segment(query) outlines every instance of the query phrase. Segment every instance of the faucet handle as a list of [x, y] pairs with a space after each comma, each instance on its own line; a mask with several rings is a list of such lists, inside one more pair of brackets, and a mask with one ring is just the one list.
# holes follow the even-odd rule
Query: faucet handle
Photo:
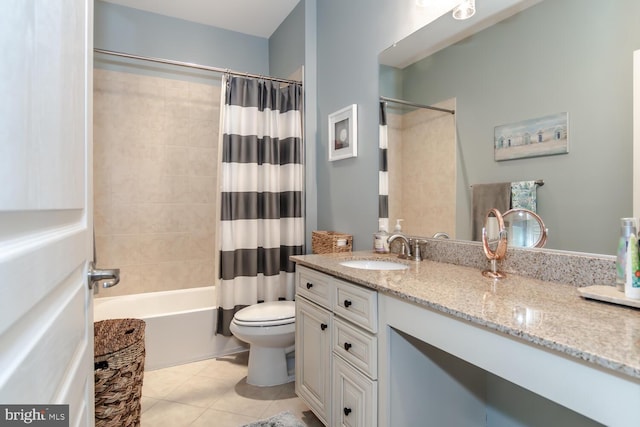
[[421, 249], [421, 245], [426, 243], [426, 240], [422, 239], [412, 239], [411, 243], [413, 256], [412, 258], [416, 261], [422, 261], [423, 257]]
[[400, 252], [399, 257], [403, 258], [404, 257], [410, 257], [411, 255], [412, 249], [411, 247], [412, 243], [412, 239], [408, 238], [406, 246], [405, 244], [401, 242], [400, 247]]

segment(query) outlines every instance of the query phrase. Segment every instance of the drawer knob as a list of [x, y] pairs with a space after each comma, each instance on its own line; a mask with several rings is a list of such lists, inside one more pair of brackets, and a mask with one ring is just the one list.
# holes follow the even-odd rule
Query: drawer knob
[[306, 284], [306, 288], [309, 289], [311, 289], [313, 287], [313, 283], [307, 282]]
[[349, 300], [344, 300], [344, 304], [345, 308], [347, 308], [352, 305], [352, 302]]
[[327, 329], [328, 325], [324, 323], [320, 323], [322, 324], [320, 326], [322, 331], [325, 331], [323, 330]]
[[345, 416], [347, 416], [353, 411], [349, 408], [346, 408], [346, 406], [343, 410]]
[[350, 351], [349, 350], [352, 346], [353, 345], [347, 342], [345, 342], [344, 344], [344, 348], [346, 351]]

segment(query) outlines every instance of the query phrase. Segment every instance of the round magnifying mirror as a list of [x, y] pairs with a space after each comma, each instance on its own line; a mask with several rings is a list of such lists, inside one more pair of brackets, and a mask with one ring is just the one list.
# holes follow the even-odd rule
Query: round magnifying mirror
[[539, 248], [545, 245], [547, 238], [547, 231], [541, 218], [535, 213], [526, 209], [511, 209], [503, 214], [504, 225], [507, 232], [507, 237], [508, 245], [514, 247], [526, 247], [530, 248], [537, 247]]

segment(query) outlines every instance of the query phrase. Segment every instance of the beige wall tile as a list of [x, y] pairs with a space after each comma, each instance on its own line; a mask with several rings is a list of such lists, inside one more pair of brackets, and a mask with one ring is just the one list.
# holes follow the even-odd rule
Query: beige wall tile
[[205, 102], [214, 104], [219, 105], [221, 90], [220, 85], [212, 85], [190, 82], [186, 85], [188, 86], [187, 90], [189, 99], [194, 102]]
[[[424, 236], [430, 236], [439, 231], [446, 231], [453, 239], [455, 235], [456, 150], [455, 137], [455, 118], [452, 114], [422, 109], [417, 109], [405, 114], [389, 114], [389, 158], [390, 226], [392, 230], [397, 218], [404, 218], [403, 231], [409, 234]], [[455, 109], [455, 100], [452, 99], [436, 105], [443, 108]]]
[[190, 204], [188, 210], [187, 222], [190, 226], [188, 231], [216, 231], [215, 222], [217, 205], [209, 204]]
[[164, 114], [162, 117], [163, 122], [162, 132], [163, 130], [162, 140], [164, 144], [175, 146], [190, 146], [190, 121], [188, 117], [175, 116], [168, 114]]
[[110, 232], [112, 235], [125, 234], [138, 234], [140, 231], [140, 224], [143, 219], [139, 203], [135, 203], [127, 204], [123, 203], [116, 206], [112, 205], [110, 206], [107, 214], [110, 219]]
[[164, 184], [167, 191], [167, 198], [174, 203], [184, 204], [193, 202], [193, 198], [190, 187], [190, 177], [186, 175], [165, 175], [166, 181]]
[[100, 297], [213, 285], [214, 278], [215, 205], [220, 87], [169, 79], [104, 70], [94, 70], [94, 179], [96, 242], [97, 255], [101, 266], [121, 269], [121, 283], [114, 288], [101, 290]]
[[191, 148], [189, 151], [189, 166], [191, 175], [200, 176], [216, 176], [216, 163], [217, 153], [215, 149], [211, 148]]
[[172, 175], [188, 175], [190, 172], [190, 151], [187, 147], [181, 146], [172, 146], [168, 145], [166, 148], [166, 156], [167, 162], [165, 166], [165, 172], [169, 172]]
[[212, 148], [216, 148], [218, 144], [219, 134], [218, 132], [219, 128], [219, 123], [218, 119], [219, 113], [219, 108], [215, 113], [215, 117], [209, 118], [202, 120], [190, 120], [189, 139], [190, 146], [197, 147]]
[[206, 286], [214, 281], [214, 263], [206, 260], [201, 261], [193, 261], [189, 263], [189, 271], [190, 283], [192, 283], [196, 286]]
[[191, 176], [189, 179], [189, 189], [191, 197], [191, 201], [194, 203], [214, 203], [216, 195], [215, 182], [216, 184], [215, 178], [211, 176]]

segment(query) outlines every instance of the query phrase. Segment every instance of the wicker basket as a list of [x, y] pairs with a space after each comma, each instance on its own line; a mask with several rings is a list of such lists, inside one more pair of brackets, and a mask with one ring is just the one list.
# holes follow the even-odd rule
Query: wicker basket
[[353, 239], [352, 235], [329, 231], [312, 231], [312, 252], [315, 254], [351, 252], [352, 248]]
[[142, 383], [143, 383], [145, 350], [144, 341], [145, 321], [137, 319], [114, 319], [94, 322], [95, 344], [94, 348], [95, 400], [95, 427], [103, 427], [140, 426]]

